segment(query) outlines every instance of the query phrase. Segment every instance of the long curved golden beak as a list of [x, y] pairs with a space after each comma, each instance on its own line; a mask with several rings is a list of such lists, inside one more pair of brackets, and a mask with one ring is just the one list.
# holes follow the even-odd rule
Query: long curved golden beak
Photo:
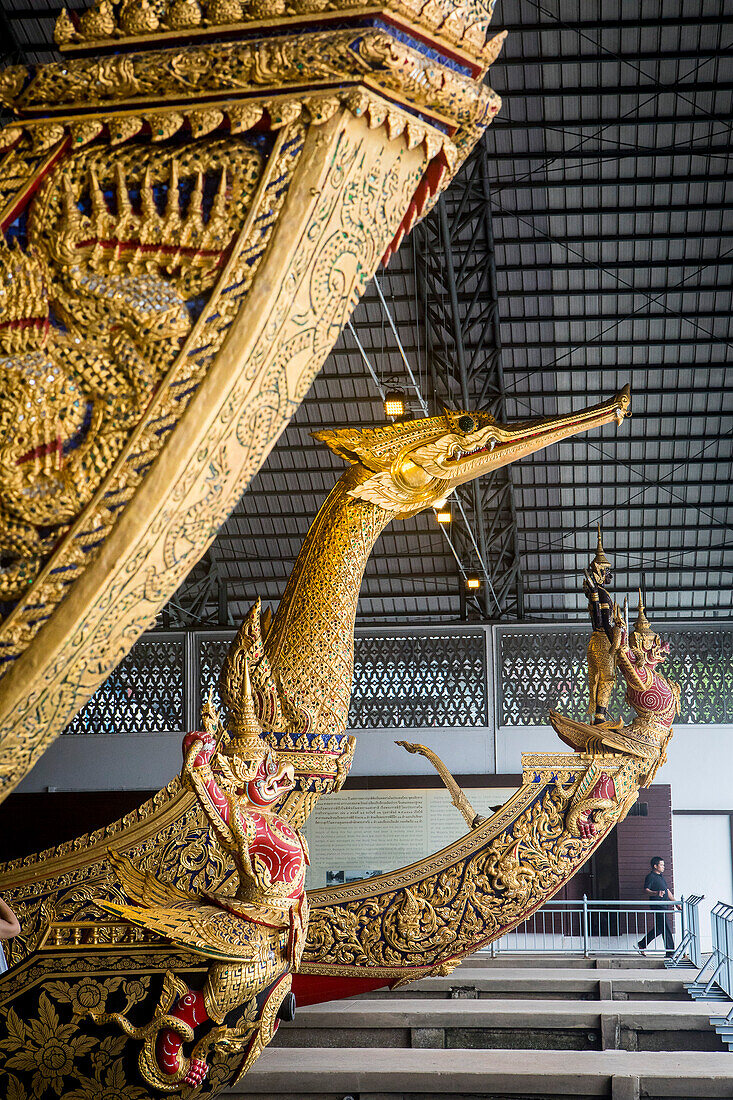
[[631, 388], [627, 385], [611, 399], [575, 413], [523, 422], [508, 427], [497, 425], [495, 434], [497, 438], [490, 447], [462, 457], [448, 475], [453, 485], [457, 486], [473, 479], [488, 471], [513, 462], [563, 439], [604, 425], [614, 420], [619, 425], [630, 412]]

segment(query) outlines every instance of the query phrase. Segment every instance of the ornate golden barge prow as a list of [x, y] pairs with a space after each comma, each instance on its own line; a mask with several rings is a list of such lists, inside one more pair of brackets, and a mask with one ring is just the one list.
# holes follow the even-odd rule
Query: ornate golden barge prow
[[381, 259], [386, 259], [439, 195], [499, 108], [500, 100], [482, 81], [505, 36], [488, 37], [490, 8], [479, 2], [380, 0], [349, 8], [326, 0], [123, 0], [98, 0], [86, 13], [63, 12], [55, 30], [64, 60], [34, 68], [16, 67], [0, 72], [0, 99], [17, 117], [0, 135], [0, 434], [0, 799], [8, 794], [149, 625], [209, 544], [302, 399]]
[[[272, 624], [260, 622], [258, 604], [242, 626], [231, 648], [221, 687], [229, 718], [225, 724], [207, 707], [203, 732], [186, 735], [183, 779], [191, 794], [175, 782], [129, 819], [54, 851], [4, 868], [0, 888], [23, 915], [24, 937], [17, 944], [12, 972], [0, 987], [0, 1015], [58, 1012], [49, 1004], [88, 1003], [75, 1019], [86, 1043], [123, 1053], [119, 1073], [163, 1091], [213, 1093], [247, 1069], [272, 1034], [292, 983], [302, 1002], [325, 999], [450, 968], [466, 953], [515, 924], [564, 883], [635, 795], [635, 769], [620, 758], [529, 760], [527, 783], [509, 803], [460, 842], [424, 863], [369, 882], [311, 895], [313, 917], [305, 935], [308, 906], [302, 896], [303, 845], [297, 831], [319, 798], [343, 784], [355, 746], [346, 731], [353, 662], [353, 633], [359, 585], [376, 536], [391, 520], [415, 514], [482, 472], [584, 430], [623, 419], [630, 401], [627, 389], [615, 398], [577, 413], [510, 426], [498, 425], [486, 414], [464, 411], [378, 429], [325, 432], [320, 437], [351, 463], [314, 521]], [[68, 1069], [78, 1080], [91, 1072], [80, 1049]], [[69, 974], [68, 961], [75, 942], [82, 978]], [[125, 978], [106, 978], [115, 958]], [[102, 910], [125, 919], [120, 925], [99, 916]], [[123, 961], [118, 944], [126, 938], [131, 944]], [[236, 746], [246, 725], [249, 747]]]

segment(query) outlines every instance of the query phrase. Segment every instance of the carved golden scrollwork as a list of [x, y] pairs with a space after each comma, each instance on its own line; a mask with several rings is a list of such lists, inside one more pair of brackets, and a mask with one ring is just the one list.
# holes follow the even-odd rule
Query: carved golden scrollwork
[[[136, 638], [142, 613], [147, 616], [215, 529], [211, 508], [222, 517], [269, 445], [272, 416], [288, 416], [308, 385], [316, 362], [322, 360], [368, 273], [375, 267], [384, 243], [364, 226], [396, 226], [395, 181], [408, 193], [415, 187], [424, 162], [421, 152], [398, 147], [378, 152], [371, 164], [383, 177], [386, 190], [343, 190], [343, 185], [359, 177], [363, 141], [377, 149], [379, 143], [362, 123], [354, 142], [346, 135], [351, 125], [342, 114], [325, 123], [336, 159], [324, 160], [325, 149], [315, 133], [308, 171], [316, 181], [328, 162], [334, 184], [322, 188], [299, 213], [315, 218], [309, 246], [282, 259], [293, 268], [287, 286], [296, 288], [303, 305], [295, 323], [288, 318], [293, 300], [292, 289], [266, 309], [255, 303], [243, 324], [255, 323], [250, 335], [261, 332], [263, 343], [238, 340], [238, 356], [249, 357], [247, 371], [233, 391], [225, 380], [230, 366], [222, 364], [223, 381], [212, 385], [197, 403], [221, 409], [219, 427], [196, 445], [196, 463], [182, 466], [175, 493], [157, 497], [162, 523], [147, 532], [136, 567], [98, 577], [105, 590], [105, 609], [100, 605], [79, 625], [88, 643], [97, 638], [98, 658], [85, 666], [98, 668], [100, 680]], [[118, 477], [118, 487], [106, 481], [102, 511], [90, 511], [57, 552], [63, 556], [65, 584], [91, 567], [84, 527], [98, 532], [101, 521], [114, 536], [119, 504], [127, 502], [143, 464], [142, 441], [151, 457], [162, 447], [161, 424], [180, 416], [180, 395], [189, 393], [191, 368], [210, 367], [263, 257], [263, 243], [274, 230], [277, 209], [258, 219], [277, 179], [277, 203], [281, 206], [287, 194], [282, 185], [297, 167], [305, 128], [296, 123], [282, 131], [278, 146], [259, 185], [248, 220], [222, 274], [215, 300], [198, 320], [172, 369], [147, 410], [144, 433], [138, 430], [133, 449], [123, 451], [111, 476]], [[69, 674], [68, 657], [47, 647], [46, 687], [35, 699], [32, 713], [12, 722], [12, 745], [7, 741], [5, 790], [21, 775], [39, 748], [39, 729], [60, 729], [73, 714], [82, 685], [69, 676], [70, 696], [52, 687], [57, 676]], [[0, 630], [6, 639], [5, 654], [21, 653], [38, 627], [38, 619], [22, 601]], [[67, 590], [58, 583], [60, 560], [39, 577], [32, 602], [58, 603]], [[332, 284], [328, 265], [348, 263], [350, 292]], [[11, 700], [9, 683], [0, 692], [0, 716]], [[140, 565], [154, 551], [161, 564], [147, 572]], [[347, 227], [346, 238], [332, 234], [339, 221]], [[192, 439], [199, 434], [200, 416], [188, 429]], [[255, 390], [261, 394], [255, 406], [243, 411]], [[142, 529], [145, 516], [139, 514], [129, 520]], [[341, 210], [341, 203], [355, 203], [353, 214]], [[207, 348], [203, 360], [194, 351], [203, 345]], [[12, 668], [5, 681], [21, 675]], [[213, 467], [218, 473], [214, 483], [209, 475]], [[126, 536], [128, 550], [137, 543]], [[75, 653], [80, 643], [69, 640]], [[18, 700], [24, 713], [28, 703]]]
[[[581, 759], [556, 755], [545, 757], [525, 757], [525, 784], [508, 805], [447, 851], [401, 871], [349, 886], [312, 892], [309, 937], [301, 967], [306, 973], [343, 974], [365, 973], [406, 980], [453, 964], [468, 952], [514, 928], [568, 879], [604, 836], [627, 812], [636, 795], [641, 772], [636, 761], [618, 756]], [[613, 780], [613, 798], [589, 798], [602, 775]], [[584, 815], [593, 815], [592, 829], [578, 827]]]
[[[290, 13], [246, 36], [216, 30], [250, 22], [254, 12], [229, 0], [177, 0], [167, 8], [133, 0], [116, 7], [103, 0], [84, 14], [62, 14], [57, 35], [76, 55], [33, 71], [7, 69], [0, 79], [0, 95], [19, 117], [0, 137], [0, 209], [7, 225], [25, 211], [28, 227], [24, 261], [51, 308], [5, 330], [16, 384], [0, 401], [9, 422], [40, 391], [40, 413], [0, 464], [0, 542], [6, 550], [0, 596], [18, 603], [0, 627], [0, 742], [4, 747], [0, 797], [4, 797], [134, 641], [205, 547], [306, 390], [377, 264], [430, 206], [500, 106], [481, 78], [502, 37], [459, 66], [445, 43], [472, 33], [444, 17], [435, 50], [424, 49], [423, 36], [345, 23], [324, 31], [299, 3], [297, 32]], [[22, 660], [43, 624], [47, 636], [40, 666], [33, 665], [39, 688], [29, 706]], [[54, 611], [64, 600], [75, 637], [64, 638]], [[165, 486], [157, 458], [187, 449], [185, 464], [169, 463]], [[116, 47], [89, 58], [84, 50], [111, 35]], [[125, 570], [126, 577], [96, 567], [102, 555]], [[85, 671], [76, 674], [70, 654], [79, 654]], [[425, 26], [437, 26], [428, 4]]]

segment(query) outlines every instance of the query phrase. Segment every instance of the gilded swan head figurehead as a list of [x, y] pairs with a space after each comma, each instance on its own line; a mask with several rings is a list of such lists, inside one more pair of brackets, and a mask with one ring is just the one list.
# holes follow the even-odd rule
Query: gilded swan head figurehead
[[412, 515], [445, 499], [454, 489], [492, 469], [508, 464], [563, 438], [613, 420], [621, 421], [628, 412], [630, 395], [628, 385], [611, 400], [578, 412], [503, 425], [486, 412], [469, 410], [445, 411], [442, 415], [363, 429], [350, 428], [315, 432], [314, 436], [355, 467], [357, 474], [349, 490], [351, 496], [377, 504], [401, 517]]

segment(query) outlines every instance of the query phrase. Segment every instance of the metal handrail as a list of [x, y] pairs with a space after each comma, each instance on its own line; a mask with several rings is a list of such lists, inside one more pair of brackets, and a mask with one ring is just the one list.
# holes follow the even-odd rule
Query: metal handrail
[[713, 941], [713, 949], [716, 953], [720, 964], [717, 969], [716, 982], [729, 998], [733, 999], [733, 905], [719, 901], [714, 907], [711, 914]]
[[[712, 940], [712, 952], [699, 971], [692, 983], [687, 984], [686, 988], [695, 999], [708, 1000], [733, 1000], [733, 905], [719, 901], [713, 908], [711, 914]], [[726, 1016], [711, 1016], [711, 1022], [730, 1049], [733, 1049], [733, 1008]]]
[[699, 925], [699, 904], [703, 899], [705, 895], [690, 895], [682, 899], [682, 937], [672, 956], [665, 964], [669, 967], [685, 966], [689, 963], [698, 968], [702, 965]]
[[681, 904], [673, 902], [661, 902], [581, 899], [572, 901], [551, 901], [489, 947], [492, 956], [502, 953], [522, 953], [580, 955], [633, 955], [639, 952], [639, 944], [649, 940], [643, 952], [655, 955], [673, 955], [668, 961], [681, 965], [680, 960], [685, 957], [693, 962], [700, 957], [699, 921], [697, 908], [703, 896], [691, 895], [683, 899], [680, 943], [673, 953], [664, 928], [673, 930], [672, 916]]

